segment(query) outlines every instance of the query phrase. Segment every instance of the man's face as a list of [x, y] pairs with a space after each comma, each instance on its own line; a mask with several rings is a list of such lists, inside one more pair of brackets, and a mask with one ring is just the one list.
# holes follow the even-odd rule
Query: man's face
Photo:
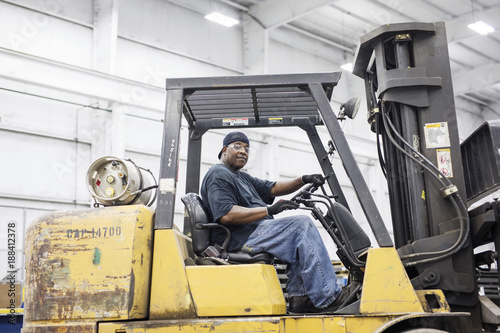
[[222, 153], [222, 162], [234, 171], [238, 171], [246, 165], [248, 158], [249, 145], [241, 141], [237, 141], [232, 143], [227, 146], [223, 147]]

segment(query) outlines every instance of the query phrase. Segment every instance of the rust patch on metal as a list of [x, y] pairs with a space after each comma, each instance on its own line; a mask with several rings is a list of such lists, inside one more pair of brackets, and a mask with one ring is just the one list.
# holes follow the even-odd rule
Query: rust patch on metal
[[55, 332], [60, 333], [58, 332], [65, 333], [93, 333], [97, 332], [96, 325], [92, 324], [81, 324], [65, 325], [67, 324], [60, 325], [54, 324], [56, 325], [47, 326], [43, 325], [37, 326], [27, 325], [29, 326], [23, 326], [22, 331], [24, 333], [51, 333]]
[[[70, 270], [71, 259], [80, 253], [88, 252], [90, 264], [99, 265], [101, 260], [101, 251], [94, 246], [89, 247], [86, 241], [77, 241], [69, 243], [66, 236], [66, 230], [60, 225], [66, 226], [70, 225], [73, 219], [81, 220], [86, 218], [88, 213], [83, 214], [81, 210], [49, 214], [42, 217], [28, 229], [25, 249], [27, 266], [26, 297], [25, 316], [28, 322], [46, 320], [78, 318], [105, 318], [113, 317], [117, 318], [126, 313], [130, 301], [134, 296], [129, 294], [129, 290], [115, 285], [114, 290], [103, 282], [97, 285], [91, 285], [87, 279], [75, 280]], [[40, 332], [41, 327], [36, 328], [27, 328], [25, 332]], [[81, 326], [69, 328], [75, 332], [84, 332]], [[121, 275], [110, 279], [126, 279], [129, 277]], [[78, 316], [74, 314], [78, 311]], [[93, 332], [92, 328], [89, 332]]]

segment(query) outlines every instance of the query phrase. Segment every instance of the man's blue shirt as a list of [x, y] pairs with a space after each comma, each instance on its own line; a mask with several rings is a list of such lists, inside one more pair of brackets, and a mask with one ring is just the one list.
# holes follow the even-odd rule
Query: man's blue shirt
[[[242, 171], [234, 172], [223, 164], [218, 164], [211, 167], [204, 178], [201, 187], [201, 196], [204, 203], [208, 209], [211, 218], [214, 222], [228, 213], [234, 205], [249, 208], [260, 207], [264, 207], [274, 201], [274, 197], [270, 197], [270, 191], [275, 182], [259, 179], [248, 174]], [[255, 228], [256, 221], [246, 225], [226, 225], [232, 233], [232, 241], [229, 250], [236, 248], [241, 246]], [[213, 229], [212, 236], [212, 240], [217, 243], [221, 244], [224, 236], [224, 231], [217, 229]]]

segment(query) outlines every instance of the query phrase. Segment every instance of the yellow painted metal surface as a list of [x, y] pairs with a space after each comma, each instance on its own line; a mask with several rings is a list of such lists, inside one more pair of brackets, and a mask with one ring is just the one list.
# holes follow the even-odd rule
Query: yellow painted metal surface
[[337, 316], [319, 315], [295, 316], [249, 317], [244, 318], [238, 317], [195, 319], [121, 322], [104, 322], [99, 324], [99, 333], [150, 333], [195, 332], [226, 333], [230, 332], [247, 333], [324, 333], [382, 333], [392, 326], [400, 322], [433, 316], [449, 316], [451, 321], [455, 317], [463, 316], [463, 313], [440, 313], [436, 314], [416, 313], [415, 314], [397, 315], [398, 314], [388, 315]]
[[[451, 310], [442, 290], [435, 289], [433, 290], [417, 290], [415, 291], [423, 308], [425, 312], [430, 312], [434, 313], [443, 312], [450, 312]], [[428, 304], [430, 300], [433, 304]]]
[[189, 238], [175, 230], [154, 230], [154, 256], [152, 260], [152, 211], [142, 206], [118, 207], [47, 215], [31, 226], [27, 235], [27, 285], [24, 333], [71, 332], [96, 333], [241, 332], [320, 333], [355, 333], [381, 332], [398, 322], [423, 316], [452, 316], [442, 292], [438, 290], [414, 291], [396, 252], [393, 248], [374, 249], [369, 251], [360, 308], [361, 315], [333, 316], [321, 315], [287, 316], [285, 302], [274, 266], [269, 265], [185, 266], [185, 260], [193, 255]]
[[276, 333], [280, 332], [280, 319], [271, 317], [258, 317], [250, 319], [230, 318], [222, 320], [212, 319], [203, 320], [203, 319], [192, 320], [188, 319], [180, 320], [163, 320], [146, 322], [142, 321], [137, 322], [117, 323], [105, 323], [99, 324], [99, 333], [117, 333], [115, 332], [125, 333], [189, 333], [193, 332], [200, 333], [215, 333], [222, 332], [255, 333], [259, 332], [272, 333]]
[[281, 333], [301, 333], [305, 332], [338, 333], [372, 333], [382, 326], [394, 321], [395, 318], [398, 318], [398, 315], [370, 315], [356, 316], [352, 315], [340, 316], [319, 316], [309, 315], [306, 317], [283, 317], [281, 320]]
[[213, 316], [245, 316], [286, 314], [286, 304], [275, 268], [271, 265], [255, 264], [248, 265], [206, 266], [190, 266], [185, 268], [198, 315], [202, 317]]
[[360, 312], [363, 314], [381, 314], [423, 312], [423, 309], [403, 266], [395, 249], [393, 248], [378, 248], [369, 250], [361, 297]]
[[127, 319], [142, 319], [148, 316], [149, 287], [152, 247], [153, 212], [145, 206], [120, 206], [105, 208], [52, 213], [44, 216], [32, 223], [27, 232], [25, 248], [26, 264], [25, 332], [35, 332], [29, 328], [54, 323], [56, 332], [61, 330], [60, 325], [75, 321], [88, 319], [87, 323], [82, 323], [81, 331], [85, 331], [84, 326], [93, 327], [92, 321]]
[[383, 325], [393, 321], [398, 315], [391, 316], [375, 315], [366, 315], [364, 316], [355, 316], [345, 318], [345, 332], [354, 333], [372, 333], [378, 330]]
[[310, 332], [341, 333], [345, 332], [346, 325], [344, 317], [338, 316], [334, 317], [330, 316], [311, 316], [311, 315], [307, 317], [303, 316], [294, 316], [286, 317], [282, 318], [280, 325], [280, 332], [293, 333]]
[[191, 295], [185, 269], [184, 260], [189, 256], [190, 240], [176, 230], [165, 229], [165, 230], [155, 230], [153, 266], [151, 288], [150, 319], [171, 319], [192, 318], [196, 317], [196, 313], [193, 301]]

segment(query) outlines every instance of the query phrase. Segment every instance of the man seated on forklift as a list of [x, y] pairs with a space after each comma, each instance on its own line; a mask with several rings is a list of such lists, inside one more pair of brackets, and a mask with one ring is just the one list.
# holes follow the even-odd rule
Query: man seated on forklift
[[[298, 314], [307, 313], [333, 313], [344, 303], [355, 287], [351, 285], [341, 288], [337, 283], [337, 278], [326, 248], [314, 223], [308, 216], [303, 215], [289, 216], [275, 219], [273, 216], [290, 209], [297, 209], [299, 204], [289, 200], [280, 200], [273, 204], [274, 197], [290, 194], [308, 183], [323, 184], [325, 179], [320, 174], [306, 175], [291, 180], [269, 181], [256, 178], [240, 170], [246, 165], [250, 152], [250, 143], [248, 138], [243, 132], [230, 132], [223, 140], [223, 146], [218, 156], [221, 162], [211, 167], [204, 178], [201, 187], [201, 196], [213, 220], [226, 226], [231, 231], [231, 240], [227, 251], [241, 250], [254, 254], [265, 251], [287, 263], [288, 282], [286, 287], [289, 297], [289, 312]], [[225, 234], [219, 229], [212, 229], [212, 242], [222, 245]]]

